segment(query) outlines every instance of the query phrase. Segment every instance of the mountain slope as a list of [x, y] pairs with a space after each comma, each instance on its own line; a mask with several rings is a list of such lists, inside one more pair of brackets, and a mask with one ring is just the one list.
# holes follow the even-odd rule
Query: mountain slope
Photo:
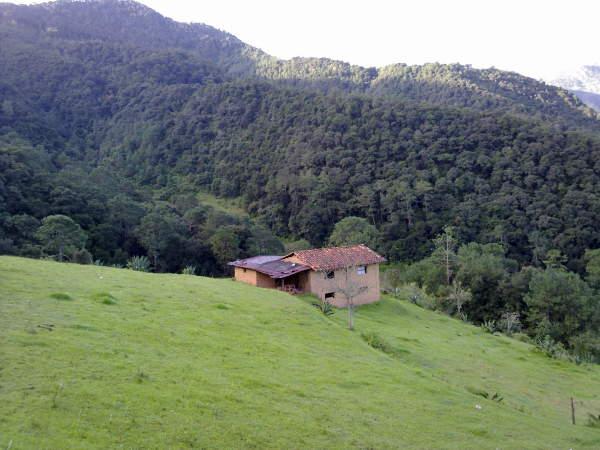
[[[201, 265], [204, 275], [223, 272], [222, 262], [250, 253], [247, 229], [229, 218], [221, 222], [208, 220], [205, 213], [184, 217], [195, 205], [199, 190], [223, 197], [237, 197], [250, 214], [280, 236], [323, 245], [336, 222], [349, 215], [368, 218], [381, 234], [381, 250], [392, 260], [416, 260], [430, 253], [430, 240], [446, 225], [453, 224], [462, 242], [504, 242], [510, 257], [523, 264], [540, 263], [533, 257], [558, 248], [569, 258], [569, 268], [582, 272], [584, 250], [600, 247], [595, 218], [600, 214], [599, 121], [586, 116], [565, 92], [511, 73], [452, 65], [398, 66], [372, 70], [324, 59], [278, 61], [250, 48], [227, 34], [209, 27], [178, 24], [134, 2], [103, 1], [62, 2], [31, 6], [0, 5], [0, 165], [0, 252], [32, 256], [43, 252], [32, 231], [47, 214], [67, 214], [89, 233], [88, 250], [108, 263], [125, 264], [130, 256], [151, 252], [135, 230], [154, 209], [169, 210], [171, 246], [163, 245], [171, 258], [159, 270], [179, 271], [188, 264]], [[105, 208], [118, 193], [137, 204], [140, 214], [127, 217], [128, 226], [123, 230], [121, 212]], [[214, 233], [226, 225], [232, 250], [218, 258], [209, 244]]]
[[[502, 337], [486, 335], [476, 328], [396, 300], [384, 299], [381, 304], [358, 310], [356, 333], [344, 329], [344, 312], [340, 311], [332, 322], [302, 299], [225, 280], [177, 275], [152, 275], [123, 270], [0, 257], [0, 330], [3, 366], [0, 372], [0, 445], [13, 448], [52, 447], [69, 448], [218, 446], [232, 448], [279, 448], [294, 445], [311, 448], [443, 448], [598, 448], [600, 437], [597, 431], [584, 425], [586, 412], [599, 409], [600, 374], [596, 367], [577, 366], [554, 361], [533, 352], [528, 345]], [[373, 330], [392, 343], [392, 355], [370, 348], [359, 335]], [[579, 425], [570, 425], [568, 396], [577, 399]], [[500, 404], [472, 393], [477, 390], [498, 391], [505, 398]]]

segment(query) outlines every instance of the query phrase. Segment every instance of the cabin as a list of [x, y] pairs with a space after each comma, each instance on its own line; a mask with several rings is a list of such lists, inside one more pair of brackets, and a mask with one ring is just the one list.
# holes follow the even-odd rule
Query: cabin
[[335, 307], [346, 307], [348, 302], [350, 296], [354, 305], [368, 304], [378, 301], [380, 297], [379, 264], [385, 262], [384, 258], [363, 244], [343, 247], [320, 248], [293, 252], [284, 256], [266, 255], [237, 260], [229, 263], [234, 269], [234, 277], [236, 281], [244, 282], [258, 287], [278, 289], [294, 294], [305, 292], [313, 293], [321, 299], [329, 301]]

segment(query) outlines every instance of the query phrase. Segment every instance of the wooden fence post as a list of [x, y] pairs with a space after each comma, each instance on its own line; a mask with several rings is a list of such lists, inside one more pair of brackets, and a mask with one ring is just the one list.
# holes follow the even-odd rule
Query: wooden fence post
[[573, 397], [570, 398], [571, 410], [571, 414], [572, 424], [574, 425], [576, 424], [575, 413], [575, 406], [574, 402]]

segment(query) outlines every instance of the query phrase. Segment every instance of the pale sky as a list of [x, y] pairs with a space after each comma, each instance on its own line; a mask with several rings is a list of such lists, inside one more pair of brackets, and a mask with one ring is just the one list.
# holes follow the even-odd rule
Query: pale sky
[[381, 66], [394, 63], [420, 64], [430, 62], [471, 64], [479, 68], [494, 66], [500, 69], [516, 71], [537, 78], [549, 79], [583, 64], [598, 64], [600, 60], [600, 0], [378, 0], [361, 1], [349, 0], [245, 0], [141, 0], [144, 4], [173, 19], [184, 22], [201, 22], [229, 32], [246, 42], [280, 58], [299, 56], [327, 57], [365, 66]]

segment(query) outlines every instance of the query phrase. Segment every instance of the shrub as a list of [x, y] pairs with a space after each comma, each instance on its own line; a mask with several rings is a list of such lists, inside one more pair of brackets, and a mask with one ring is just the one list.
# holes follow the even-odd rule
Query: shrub
[[150, 260], [145, 256], [134, 256], [128, 260], [127, 264], [127, 268], [135, 271], [148, 272], [150, 271]]
[[425, 292], [418, 288], [415, 284], [411, 284], [409, 288], [408, 297], [409, 302], [425, 309], [432, 310], [436, 309], [436, 305], [435, 300], [432, 300]]
[[495, 333], [497, 330], [496, 324], [495, 320], [486, 320], [481, 324], [481, 328], [485, 331], [491, 334]]
[[535, 340], [535, 345], [538, 350], [547, 356], [552, 358], [559, 359], [570, 360], [569, 354], [562, 343], [553, 340], [550, 336], [546, 335], [547, 336], [540, 337]]
[[531, 338], [527, 335], [523, 333], [519, 332], [512, 334], [512, 338], [517, 340], [521, 342], [527, 343], [531, 343], [532, 342]]
[[314, 306], [322, 313], [327, 316], [332, 316], [335, 312], [335, 311], [331, 304], [328, 300], [319, 299], [319, 301], [317, 302], [313, 302], [313, 306]]
[[58, 300], [66, 301], [70, 301], [74, 299], [69, 295], [65, 293], [54, 293], [49, 296], [52, 298]]
[[83, 248], [82, 249], [76, 250], [71, 253], [71, 261], [74, 263], [88, 265], [93, 263], [93, 258], [91, 253], [87, 250]]
[[196, 271], [196, 266], [192, 265], [188, 265], [184, 267], [182, 271], [182, 274], [187, 275], [195, 275]]
[[382, 272], [382, 290], [388, 293], [397, 297], [400, 292], [400, 288], [404, 281], [402, 278], [402, 272], [398, 268], [394, 267], [390, 267]]
[[467, 387], [466, 390], [471, 393], [475, 395], [483, 397], [483, 398], [501, 403], [503, 401], [503, 397], [497, 392], [493, 393], [480, 389], [471, 387]]
[[117, 299], [111, 294], [107, 292], [100, 292], [93, 295], [94, 300], [106, 305], [113, 305], [117, 303]]
[[572, 347], [573, 356], [582, 362], [593, 362], [600, 363], [600, 337], [591, 332], [587, 332], [571, 338], [569, 342]]
[[520, 331], [521, 328], [520, 315], [518, 312], [506, 312], [502, 314], [502, 317], [499, 323], [499, 329], [504, 332], [509, 336], [516, 332]]
[[393, 347], [383, 338], [376, 333], [372, 332], [367, 333], [362, 333], [361, 336], [366, 343], [373, 348], [381, 351], [388, 354], [395, 354]]
[[134, 377], [134, 379], [137, 383], [141, 383], [145, 381], [149, 380], [150, 376], [141, 369], [138, 369]]
[[591, 427], [598, 428], [600, 428], [600, 414], [596, 415], [589, 413], [588, 416], [588, 421], [587, 425]]

